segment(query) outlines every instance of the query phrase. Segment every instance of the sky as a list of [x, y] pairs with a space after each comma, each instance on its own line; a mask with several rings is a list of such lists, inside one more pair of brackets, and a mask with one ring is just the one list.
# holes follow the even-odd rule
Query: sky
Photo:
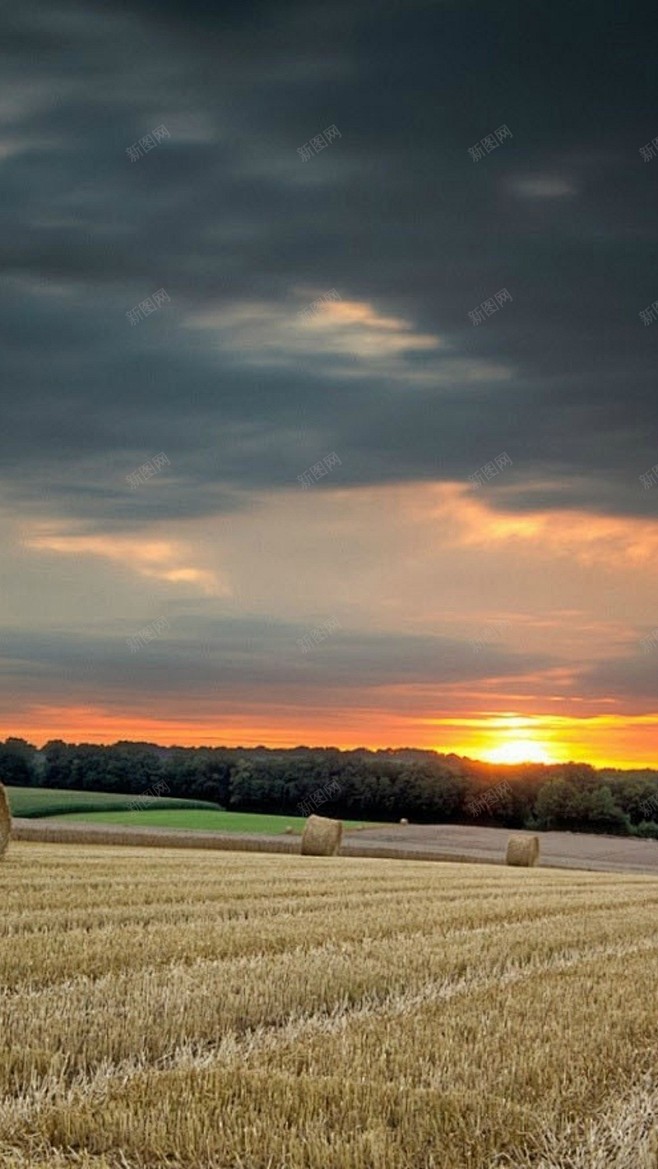
[[658, 539], [657, 270], [658, 96], [649, 7], [612, 4], [426, 2], [106, 0], [102, 3], [23, 0], [2, 13], [0, 110], [2, 406], [0, 437], [0, 734], [99, 743], [131, 738], [171, 744], [435, 748], [493, 760], [585, 760], [599, 765], [658, 766]]

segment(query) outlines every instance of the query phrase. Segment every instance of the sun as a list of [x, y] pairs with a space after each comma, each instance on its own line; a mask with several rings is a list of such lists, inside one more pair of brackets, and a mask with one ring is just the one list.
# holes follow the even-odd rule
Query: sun
[[511, 764], [533, 762], [549, 764], [555, 762], [550, 753], [549, 749], [542, 743], [528, 739], [519, 739], [506, 742], [496, 747], [482, 753], [482, 757], [489, 762]]

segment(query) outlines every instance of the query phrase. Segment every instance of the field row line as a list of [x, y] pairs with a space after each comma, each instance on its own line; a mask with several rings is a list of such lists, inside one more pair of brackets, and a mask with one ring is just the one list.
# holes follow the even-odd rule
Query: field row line
[[[651, 937], [629, 944], [606, 944], [583, 948], [572, 948], [545, 961], [512, 962], [496, 976], [473, 975], [459, 979], [427, 982], [412, 992], [398, 991], [382, 996], [366, 994], [359, 1005], [343, 1000], [332, 1007], [273, 1026], [257, 1027], [240, 1035], [225, 1035], [216, 1046], [205, 1045], [203, 1052], [194, 1043], [184, 1044], [150, 1064], [135, 1057], [114, 1063], [108, 1061], [90, 1073], [79, 1073], [65, 1086], [62, 1081], [32, 1082], [20, 1096], [5, 1095], [0, 1101], [0, 1125], [28, 1124], [44, 1108], [57, 1102], [72, 1108], [79, 1096], [93, 1094], [101, 1108], [104, 1093], [110, 1083], [118, 1079], [124, 1084], [146, 1074], [206, 1070], [221, 1065], [242, 1065], [252, 1056], [274, 1051], [282, 1044], [295, 1043], [319, 1033], [324, 1037], [347, 1031], [356, 1024], [370, 1020], [396, 1019], [463, 997], [511, 986], [550, 973], [572, 969], [581, 964], [626, 957], [658, 950], [658, 937]], [[568, 1161], [559, 1163], [559, 1169], [572, 1169]], [[574, 1169], [580, 1169], [581, 1162], [574, 1162]], [[553, 1169], [548, 1161], [543, 1169]], [[582, 1169], [594, 1169], [588, 1164]]]
[[[293, 945], [283, 949], [228, 955], [208, 958], [201, 956], [165, 963], [161, 967], [162, 971], [197, 970], [201, 967], [217, 969], [222, 968], [228, 975], [258, 971], [264, 959], [300, 956], [309, 957], [324, 954], [357, 954], [369, 943], [372, 947], [402, 943], [413, 944], [415, 940], [426, 938], [428, 934], [427, 923], [406, 929], [397, 922], [390, 929], [384, 928], [372, 935], [365, 932], [354, 938], [333, 938], [314, 943]], [[506, 917], [495, 917], [478, 925], [454, 926], [442, 929], [437, 925], [437, 937], [446, 942], [477, 936], [485, 937], [496, 934], [507, 926], [517, 926], [526, 921], [537, 926], [553, 923], [557, 920], [577, 917], [582, 908], [578, 903], [567, 908], [563, 904], [555, 909], [535, 914], [527, 912], [527, 906], [522, 906], [523, 912], [511, 913]], [[114, 971], [96, 976], [85, 973], [40, 985], [11, 987], [0, 985], [0, 1002], [11, 1002], [15, 1008], [18, 1001], [42, 1000], [46, 997], [58, 998], [66, 989], [73, 991], [86, 984], [101, 989], [104, 983], [111, 987], [121, 972]], [[607, 902], [589, 906], [588, 919], [589, 923], [608, 914], [613, 907]], [[136, 977], [159, 968], [150, 964], [124, 972]], [[634, 908], [647, 908], [658, 903], [658, 896], [642, 902]], [[104, 931], [110, 933], [112, 926], [107, 926]], [[35, 937], [30, 933], [25, 937]]]

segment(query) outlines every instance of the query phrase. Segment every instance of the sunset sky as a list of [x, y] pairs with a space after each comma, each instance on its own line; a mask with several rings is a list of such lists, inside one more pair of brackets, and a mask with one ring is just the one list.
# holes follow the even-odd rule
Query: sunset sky
[[164, 744], [424, 746], [495, 760], [586, 760], [595, 764], [658, 765], [658, 473], [657, 326], [639, 315], [658, 299], [658, 150], [640, 152], [658, 133], [657, 74], [642, 5], [628, 14], [617, 4], [488, 5], [460, 0], [403, 3], [107, 0], [103, 4], [24, 0], [3, 10], [0, 108], [3, 364], [0, 736], [104, 742], [137, 737]]

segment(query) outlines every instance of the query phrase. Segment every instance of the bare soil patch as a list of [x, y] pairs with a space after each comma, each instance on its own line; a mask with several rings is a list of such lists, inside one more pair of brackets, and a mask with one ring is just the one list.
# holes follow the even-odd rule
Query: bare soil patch
[[[439, 825], [392, 825], [375, 827], [345, 834], [340, 855], [382, 857], [417, 860], [444, 860], [502, 864], [510, 832], [506, 829], [443, 824]], [[301, 845], [298, 838], [255, 834], [222, 833], [79, 823], [57, 824], [43, 820], [14, 818], [12, 835], [17, 839], [47, 842], [121, 844], [149, 847], [170, 847], [269, 852], [298, 853]], [[564, 832], [540, 832], [540, 866], [638, 873], [658, 873], [658, 841]]]

